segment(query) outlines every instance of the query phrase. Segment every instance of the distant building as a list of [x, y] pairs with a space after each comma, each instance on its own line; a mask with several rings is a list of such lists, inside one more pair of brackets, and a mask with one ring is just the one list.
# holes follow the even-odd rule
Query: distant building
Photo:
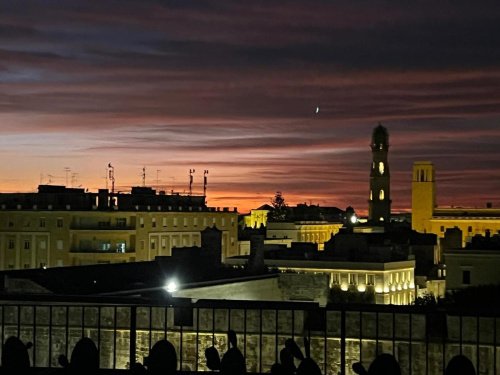
[[413, 167], [412, 186], [412, 228], [418, 232], [427, 233], [433, 233], [443, 238], [447, 229], [452, 228], [459, 228], [462, 232], [462, 247], [471, 240], [473, 236], [499, 233], [500, 229], [500, 209], [491, 207], [481, 208], [465, 208], [461, 207], [451, 208], [442, 208], [437, 206], [436, 201], [436, 183], [434, 165], [428, 161], [420, 161], [414, 163]]
[[500, 273], [498, 272], [500, 268], [500, 235], [490, 236], [483, 236], [475, 235], [465, 248], [458, 247], [446, 249], [444, 253], [446, 268], [446, 288], [450, 291], [456, 290], [472, 286], [491, 285], [495, 284], [500, 286]]
[[207, 227], [217, 226], [222, 232], [222, 258], [238, 255], [237, 236], [237, 211], [233, 210], [207, 207], [203, 196], [156, 193], [153, 189], [146, 187], [135, 187], [130, 194], [120, 193], [110, 193], [106, 188], [90, 194], [82, 189], [67, 188], [62, 186], [40, 185], [37, 193], [0, 193], [0, 269], [16, 269], [144, 261], [152, 260], [157, 256], [170, 256], [173, 247], [200, 245], [200, 231]]
[[372, 163], [370, 173], [369, 211], [369, 223], [374, 224], [390, 223], [391, 207], [390, 184], [390, 174], [388, 161], [389, 135], [386, 128], [379, 124], [373, 131], [371, 143], [372, 157]]
[[273, 208], [271, 205], [265, 204], [256, 209], [252, 209], [248, 215], [244, 215], [244, 226], [250, 228], [257, 228], [266, 227], [267, 224], [268, 214]]

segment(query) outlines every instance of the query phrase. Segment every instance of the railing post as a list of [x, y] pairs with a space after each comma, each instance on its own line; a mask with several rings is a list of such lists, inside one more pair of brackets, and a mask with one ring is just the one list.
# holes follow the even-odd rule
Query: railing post
[[341, 332], [340, 343], [340, 361], [341, 359], [340, 367], [341, 365], [340, 371], [340, 375], [345, 375], [346, 373], [346, 312], [344, 308], [342, 308], [341, 313]]
[[136, 343], [137, 331], [136, 333], [137, 325], [137, 307], [135, 306], [131, 306], [130, 317], [130, 335], [129, 350], [129, 367], [131, 367], [135, 364], [136, 360]]

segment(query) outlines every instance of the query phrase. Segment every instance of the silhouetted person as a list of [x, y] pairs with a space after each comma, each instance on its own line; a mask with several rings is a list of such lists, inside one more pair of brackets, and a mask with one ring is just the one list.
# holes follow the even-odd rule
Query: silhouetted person
[[475, 369], [472, 363], [466, 356], [462, 355], [455, 355], [449, 362], [445, 370], [445, 375], [475, 375], [476, 373]]
[[237, 340], [236, 333], [229, 329], [228, 334], [229, 350], [223, 355], [220, 366], [220, 373], [224, 375], [237, 375], [246, 374], [246, 368], [245, 359], [240, 351], [237, 346]]
[[401, 372], [399, 364], [393, 355], [384, 353], [376, 357], [369, 367], [368, 372], [369, 375], [401, 375]]
[[89, 338], [83, 336], [76, 344], [72, 351], [69, 363], [65, 355], [59, 356], [59, 362], [66, 370], [65, 372], [69, 374], [97, 374], [99, 371], [99, 352], [94, 342]]
[[205, 355], [207, 366], [210, 370], [215, 371], [221, 370], [220, 369], [221, 364], [220, 357], [218, 350], [213, 346], [206, 348], [205, 351]]
[[304, 338], [305, 357], [304, 355], [296, 343], [293, 339], [287, 339], [285, 342], [285, 349], [288, 350], [292, 358], [288, 358], [286, 352], [283, 353], [283, 357], [281, 357], [281, 351], [280, 354], [280, 358], [283, 364], [283, 360], [284, 358], [287, 365], [286, 370], [293, 374], [293, 370], [295, 366], [293, 362], [293, 356], [301, 361], [296, 371], [296, 375], [321, 375], [321, 371], [319, 367], [316, 363], [310, 356], [310, 343], [308, 339]]
[[141, 363], [134, 363], [130, 366], [130, 370], [129, 373], [133, 375], [145, 375], [147, 374], [147, 370], [146, 369]]
[[5, 341], [2, 352], [2, 365], [0, 371], [3, 374], [23, 374], [28, 372], [30, 368], [30, 361], [28, 352], [28, 348], [31, 347], [31, 343], [28, 343], [28, 345], [23, 344], [21, 340], [17, 337], [11, 336]]
[[154, 344], [150, 352], [149, 356], [146, 360], [147, 373], [157, 375], [167, 375], [176, 374], [177, 366], [177, 356], [176, 351], [172, 343], [165, 339], [159, 341]]
[[294, 374], [296, 370], [296, 367], [294, 361], [294, 357], [291, 352], [289, 348], [285, 347], [280, 352], [280, 359], [281, 365], [286, 374]]

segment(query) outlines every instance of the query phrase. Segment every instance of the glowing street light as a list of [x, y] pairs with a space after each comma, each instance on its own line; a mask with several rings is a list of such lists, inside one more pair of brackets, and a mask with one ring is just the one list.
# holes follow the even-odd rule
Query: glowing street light
[[169, 279], [163, 288], [166, 292], [171, 293], [172, 293], [176, 292], [179, 288], [178, 282], [174, 279]]

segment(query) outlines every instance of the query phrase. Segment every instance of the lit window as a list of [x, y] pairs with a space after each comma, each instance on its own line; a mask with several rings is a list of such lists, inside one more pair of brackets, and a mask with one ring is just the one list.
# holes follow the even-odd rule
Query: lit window
[[381, 189], [379, 193], [379, 200], [383, 201], [385, 198], [385, 193], [383, 189]]
[[384, 164], [383, 162], [379, 162], [378, 166], [379, 174], [382, 175], [384, 174]]
[[375, 283], [375, 275], [371, 274], [369, 274], [368, 276], [367, 274], [366, 280], [366, 284], [369, 285], [374, 285]]

